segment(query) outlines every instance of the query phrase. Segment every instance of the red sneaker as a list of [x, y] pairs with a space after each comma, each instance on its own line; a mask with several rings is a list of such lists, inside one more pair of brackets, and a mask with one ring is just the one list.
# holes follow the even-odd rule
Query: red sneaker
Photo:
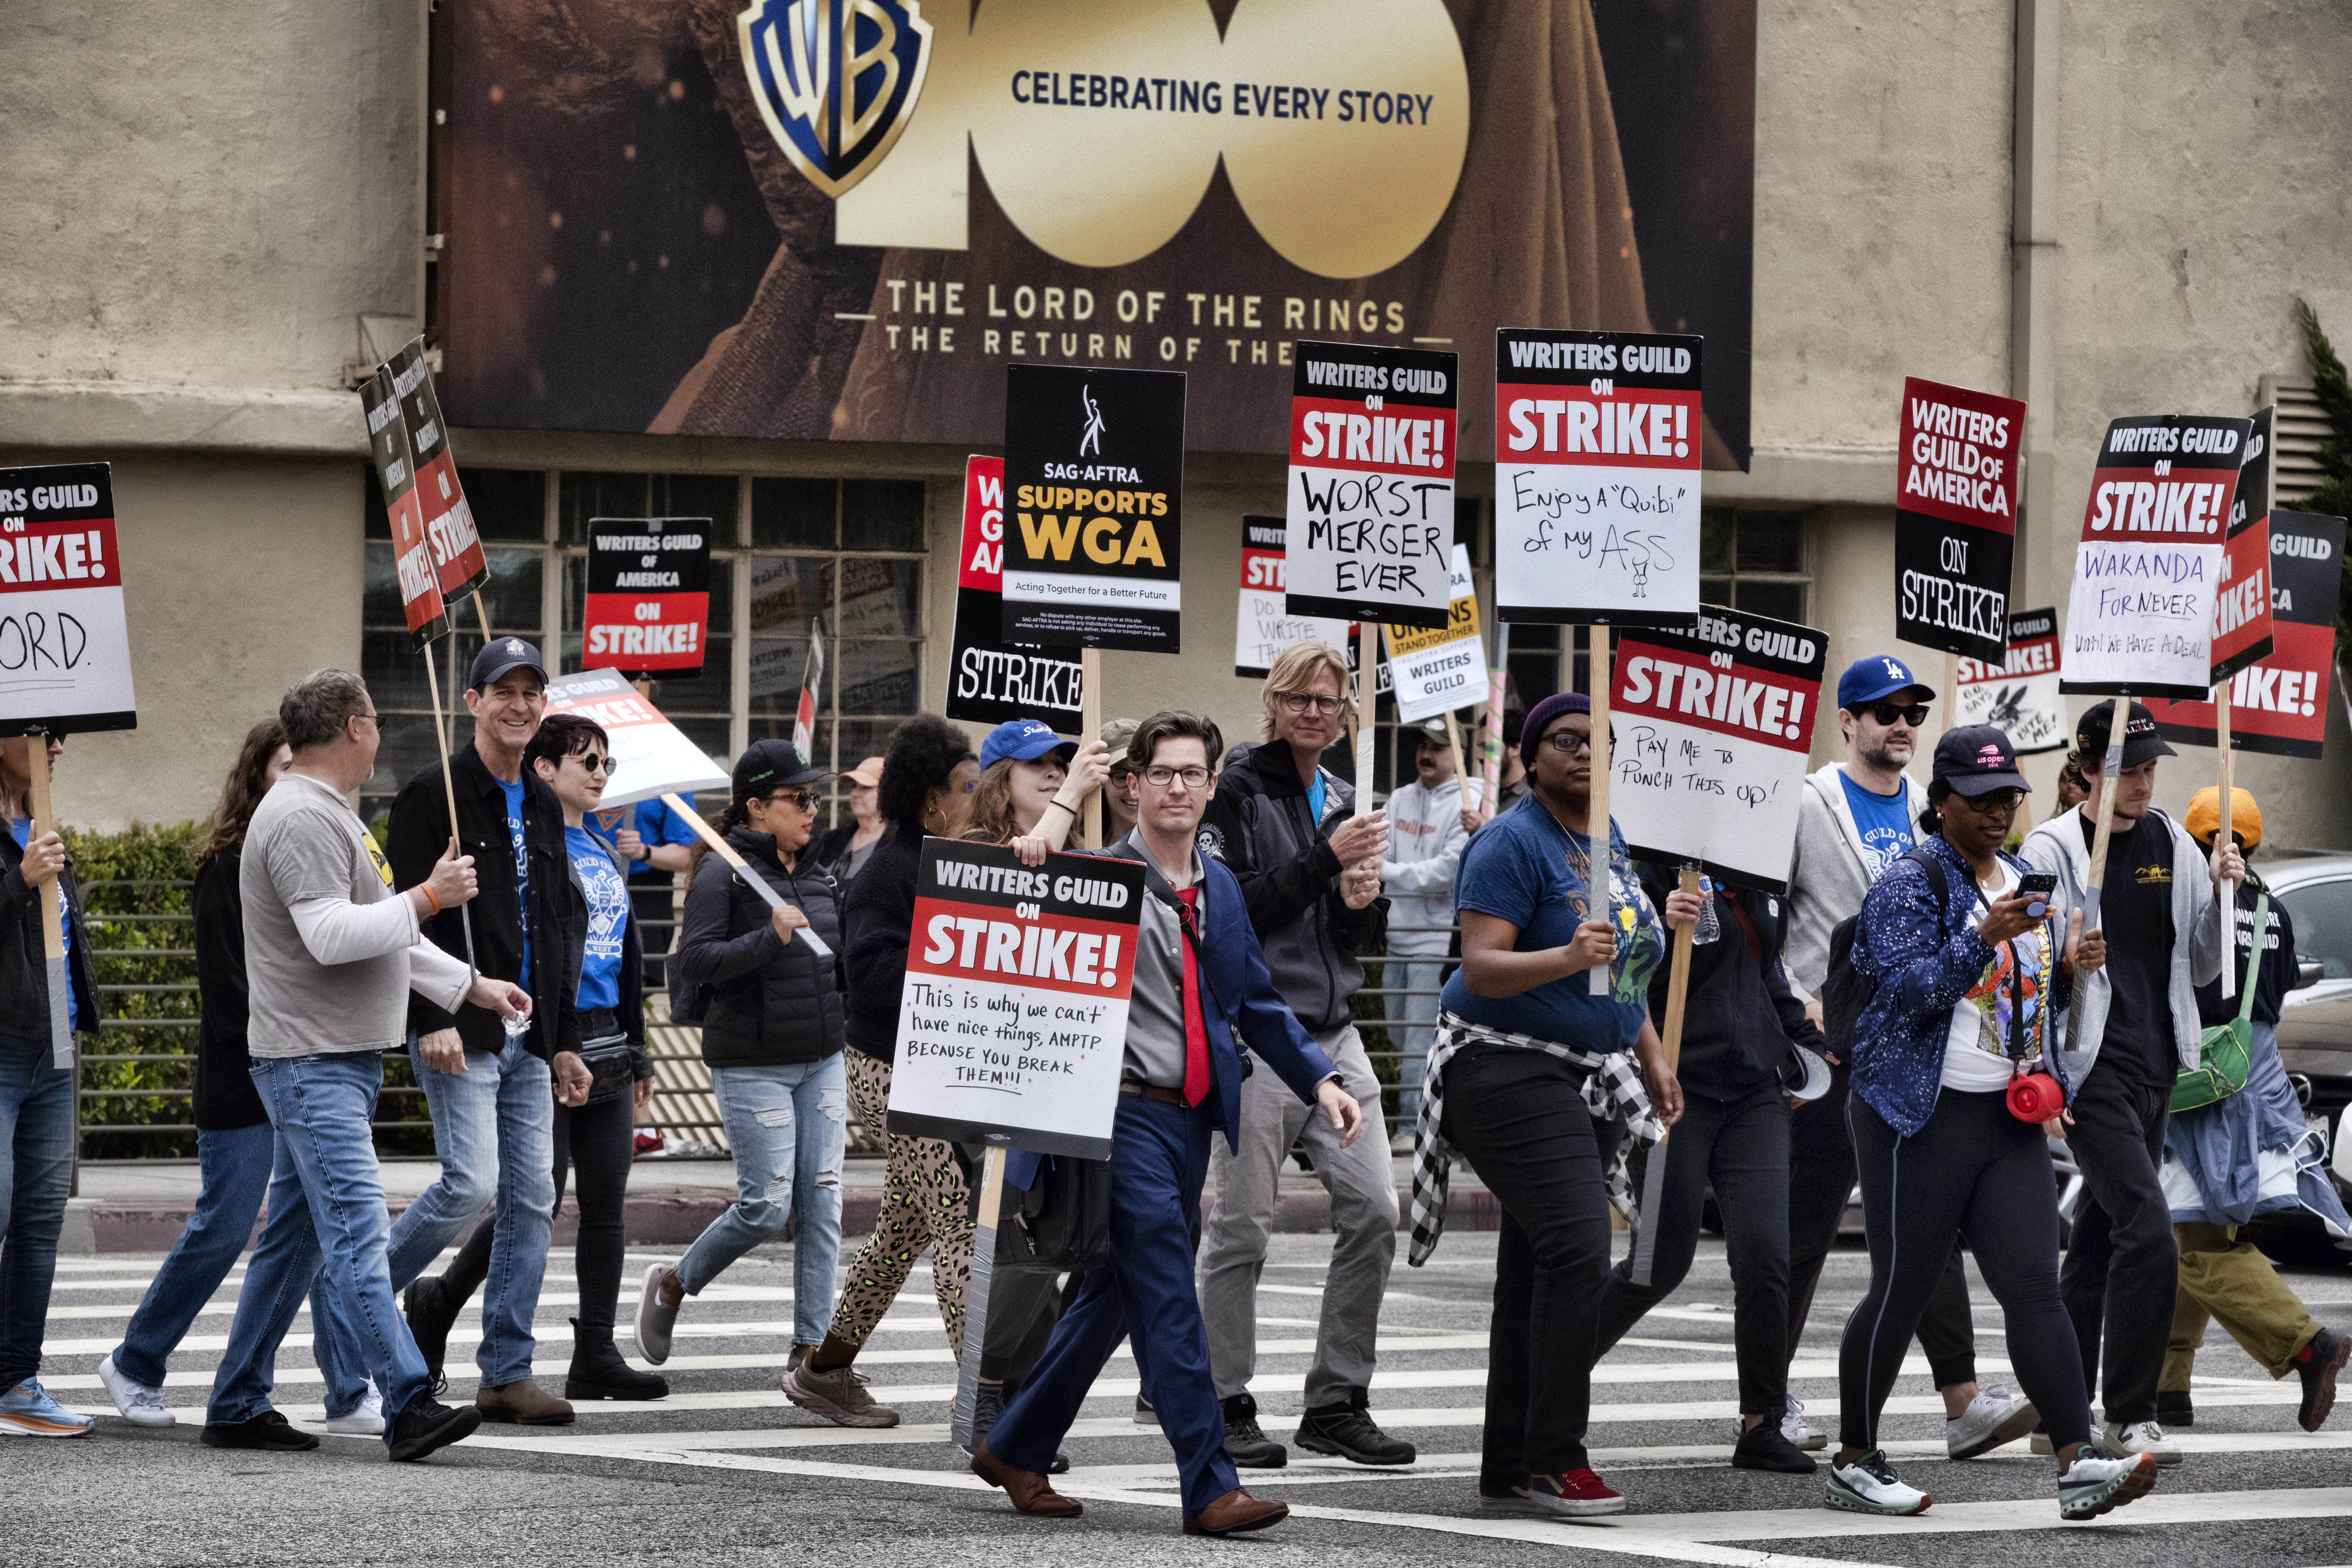
[[1482, 1498], [1482, 1506], [1491, 1511], [1507, 1511], [1547, 1517], [1580, 1518], [1618, 1514], [1625, 1511], [1624, 1499], [1588, 1468], [1579, 1468], [1559, 1475], [1531, 1475], [1524, 1485], [1512, 1488], [1512, 1500]]

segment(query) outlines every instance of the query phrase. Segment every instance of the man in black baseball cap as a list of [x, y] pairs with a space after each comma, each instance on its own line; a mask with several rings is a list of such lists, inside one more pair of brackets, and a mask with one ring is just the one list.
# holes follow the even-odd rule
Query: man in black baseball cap
[[2105, 1371], [2105, 1446], [2117, 1454], [2151, 1453], [2162, 1466], [2179, 1463], [2181, 1453], [2157, 1421], [2158, 1385], [2169, 1339], [2178, 1268], [2169, 1207], [2159, 1176], [2172, 1086], [2180, 1069], [2200, 1062], [2200, 1019], [2194, 989], [2218, 976], [2225, 950], [2219, 882], [2243, 880], [2243, 860], [2234, 844], [2206, 852], [2152, 802], [2158, 759], [2172, 754], [2145, 705], [2128, 705], [2119, 773], [2102, 777], [2116, 708], [2109, 699], [2082, 714], [2071, 759], [2089, 786], [2089, 797], [2029, 833], [2021, 853], [2037, 870], [2056, 875], [2072, 908], [2085, 908], [2094, 843], [2104, 810], [2111, 826], [2102, 885], [2088, 921], [2106, 934], [2107, 963], [2087, 977], [2077, 975], [2064, 1024], [2063, 1061], [2074, 1088], [2069, 1141], [2085, 1177], [2085, 1191], [2061, 1274], [2061, 1289], [2083, 1356], [2086, 1388]]

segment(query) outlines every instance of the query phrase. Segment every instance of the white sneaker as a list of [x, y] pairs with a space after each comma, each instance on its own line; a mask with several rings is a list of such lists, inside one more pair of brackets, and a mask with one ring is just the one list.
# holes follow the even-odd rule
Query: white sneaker
[[175, 1425], [175, 1416], [163, 1405], [160, 1389], [131, 1382], [116, 1365], [113, 1355], [110, 1353], [99, 1363], [98, 1374], [121, 1415], [136, 1425], [151, 1427], [169, 1427]]
[[2101, 1443], [2111, 1453], [2127, 1457], [2141, 1454], [2149, 1455], [2158, 1466], [2173, 1466], [2181, 1463], [2182, 1451], [2168, 1437], [2160, 1425], [2154, 1421], [2144, 1421], [2123, 1426], [2109, 1421], [2102, 1430]]
[[331, 1433], [345, 1435], [381, 1436], [385, 1428], [381, 1393], [371, 1380], [361, 1403], [352, 1410], [342, 1415], [327, 1418], [323, 1423], [323, 1429]]
[[1984, 1386], [1960, 1416], [1947, 1420], [1948, 1456], [1956, 1461], [1973, 1458], [2029, 1434], [2040, 1420], [2036, 1407], [2026, 1398], [2012, 1395], [2005, 1385]]
[[2118, 1458], [2092, 1445], [2086, 1445], [2058, 1481], [2061, 1518], [2073, 1521], [2092, 1519], [2126, 1505], [2152, 1490], [2157, 1483], [2158, 1461], [2148, 1452]]
[[1832, 1465], [1825, 1484], [1827, 1504], [1830, 1508], [1871, 1514], [1905, 1516], [1923, 1513], [1933, 1501], [1929, 1495], [1901, 1482], [1886, 1461], [1883, 1449], [1874, 1449], [1851, 1465]]
[[1811, 1426], [1804, 1417], [1804, 1404], [1791, 1395], [1787, 1401], [1780, 1426], [1783, 1438], [1798, 1449], [1805, 1451], [1819, 1451], [1826, 1447], [1827, 1439], [1823, 1433]]
[[2038, 1456], [2054, 1456], [2054, 1443], [2046, 1431], [2036, 1431], [2032, 1435], [2029, 1447], [2032, 1453]]

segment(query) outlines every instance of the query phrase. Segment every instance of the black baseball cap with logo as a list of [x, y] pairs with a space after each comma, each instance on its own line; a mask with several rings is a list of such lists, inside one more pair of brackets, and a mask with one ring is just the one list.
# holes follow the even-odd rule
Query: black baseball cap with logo
[[1963, 726], [1946, 731], [1937, 743], [1933, 762], [1933, 778], [1947, 782], [1955, 793], [1974, 797], [2004, 788], [2030, 792], [2030, 787], [2018, 770], [2013, 746], [2005, 732], [1994, 725]]
[[470, 668], [469, 689], [479, 691], [516, 668], [529, 668], [540, 675], [542, 684], [547, 680], [547, 674], [540, 651], [532, 645], [520, 638], [506, 637], [488, 641], [476, 656]]
[[[2150, 710], [2142, 703], [2131, 702], [2126, 719], [2121, 768], [2126, 772], [2158, 757], [2178, 754], [2161, 737]], [[2077, 752], [2095, 760], [2103, 760], [2115, 713], [2115, 699], [2109, 699], [2088, 709], [2078, 721], [2076, 733]]]
[[768, 795], [777, 789], [817, 782], [830, 776], [827, 770], [803, 762], [789, 742], [770, 737], [753, 742], [735, 763], [731, 776], [733, 798], [738, 802]]

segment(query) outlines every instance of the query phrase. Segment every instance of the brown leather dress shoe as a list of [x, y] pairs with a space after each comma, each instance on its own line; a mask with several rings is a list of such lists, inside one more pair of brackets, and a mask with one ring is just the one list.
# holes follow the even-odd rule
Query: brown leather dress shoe
[[1044, 1475], [1010, 1467], [992, 1455], [984, 1437], [979, 1444], [970, 1465], [974, 1475], [1006, 1491], [1017, 1511], [1026, 1515], [1053, 1518], [1073, 1518], [1084, 1513], [1081, 1503], [1056, 1493]]
[[1245, 1489], [1236, 1489], [1213, 1500], [1198, 1513], [1184, 1519], [1182, 1527], [1184, 1534], [1221, 1536], [1268, 1527], [1286, 1519], [1289, 1510], [1286, 1502], [1254, 1499]]

